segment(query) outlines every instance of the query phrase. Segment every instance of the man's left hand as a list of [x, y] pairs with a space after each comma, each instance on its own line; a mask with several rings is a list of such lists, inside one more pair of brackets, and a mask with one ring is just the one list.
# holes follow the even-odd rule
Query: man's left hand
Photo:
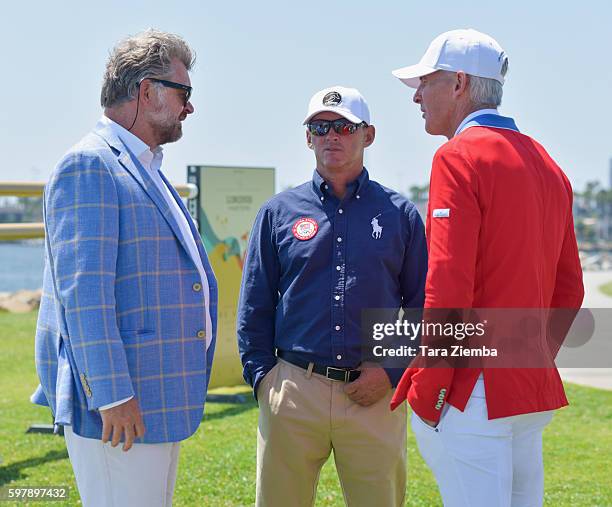
[[378, 366], [361, 366], [359, 369], [361, 373], [358, 379], [345, 385], [344, 390], [348, 397], [357, 404], [364, 406], [369, 406], [382, 399], [392, 386], [388, 376], [384, 369]]

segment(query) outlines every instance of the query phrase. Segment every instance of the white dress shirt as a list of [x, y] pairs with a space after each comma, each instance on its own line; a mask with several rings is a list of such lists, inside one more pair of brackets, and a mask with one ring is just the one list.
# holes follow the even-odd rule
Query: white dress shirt
[[[210, 292], [207, 278], [197, 246], [196, 240], [191, 232], [187, 216], [183, 212], [178, 203], [160, 176], [163, 156], [163, 149], [159, 146], [152, 151], [146, 143], [123, 127], [106, 116], [102, 116], [101, 122], [110, 127], [113, 131], [136, 157], [146, 170], [168, 205], [170, 210], [178, 225], [191, 257], [195, 263], [201, 279], [205, 303], [206, 335], [206, 346], [209, 347], [212, 340], [212, 323], [209, 310], [210, 304]], [[101, 411], [129, 401], [131, 397], [100, 407]]]

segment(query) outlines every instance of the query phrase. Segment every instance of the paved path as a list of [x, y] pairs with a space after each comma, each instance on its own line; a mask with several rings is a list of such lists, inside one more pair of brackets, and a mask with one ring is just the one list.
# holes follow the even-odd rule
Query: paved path
[[[612, 389], [612, 368], [560, 368], [559, 370], [563, 379], [567, 381], [579, 384], [606, 389]], [[583, 308], [612, 308], [612, 298], [599, 291], [598, 287], [604, 284], [612, 281], [612, 271], [592, 272], [586, 271], [584, 275], [585, 296]], [[612, 329], [610, 329], [610, 338], [612, 341]]]
[[584, 272], [583, 278], [585, 287], [585, 295], [583, 307], [588, 308], [612, 308], [612, 297], [608, 296], [597, 289], [602, 285], [612, 281], [612, 271], [590, 272]]

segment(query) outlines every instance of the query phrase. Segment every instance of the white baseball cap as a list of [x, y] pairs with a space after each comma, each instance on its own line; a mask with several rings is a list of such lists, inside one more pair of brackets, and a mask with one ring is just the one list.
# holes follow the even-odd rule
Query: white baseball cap
[[459, 29], [446, 32], [440, 35], [433, 40], [418, 64], [394, 70], [392, 74], [408, 86], [412, 88], [418, 88], [421, 77], [439, 70], [443, 70], [456, 72], [461, 71], [473, 76], [494, 79], [504, 85], [504, 77], [501, 69], [507, 65], [507, 55], [501, 47], [492, 37], [472, 29]]
[[365, 122], [370, 125], [370, 114], [368, 106], [364, 98], [357, 89], [340, 86], [334, 86], [322, 90], [314, 94], [309, 103], [308, 112], [303, 124], [307, 124], [312, 118], [319, 113], [327, 111], [336, 113], [352, 122], [357, 123]]

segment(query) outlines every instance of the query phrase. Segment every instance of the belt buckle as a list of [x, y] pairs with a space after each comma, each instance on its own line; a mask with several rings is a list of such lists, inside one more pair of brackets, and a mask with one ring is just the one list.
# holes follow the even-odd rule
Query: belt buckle
[[344, 372], [344, 381], [346, 384], [349, 380], [350, 376], [350, 370], [345, 369], [341, 368], [329, 367], [330, 366], [326, 367], [326, 377], [331, 379], [329, 380], [336, 380], [329, 377], [329, 371], [332, 370], [340, 371]]

